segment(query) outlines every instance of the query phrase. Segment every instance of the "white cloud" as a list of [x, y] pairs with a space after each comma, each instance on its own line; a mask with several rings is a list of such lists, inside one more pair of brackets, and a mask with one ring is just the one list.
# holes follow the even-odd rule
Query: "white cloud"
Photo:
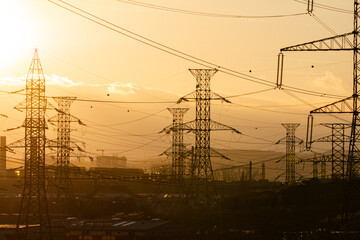
[[[132, 83], [122, 83], [118, 82], [98, 84], [89, 84], [82, 82], [76, 82], [72, 80], [67, 77], [62, 77], [55, 74], [49, 76], [45, 76], [46, 81], [46, 85], [54, 85], [64, 87], [76, 87], [80, 86], [95, 87], [102, 87], [106, 88], [106, 91], [110, 93], [123, 94], [121, 95], [135, 94], [135, 90], [140, 88], [134, 86]], [[26, 77], [0, 77], [0, 85], [13, 86], [25, 87]]]
[[320, 77], [315, 79], [314, 81], [314, 85], [323, 89], [335, 90], [339, 91], [344, 92], [343, 83], [342, 79], [336, 77], [332, 72], [326, 71], [323, 76]]
[[51, 76], [45, 76], [47, 86], [48, 85], [56, 85], [66, 87], [82, 86], [86, 84], [82, 82], [75, 82], [66, 77], [61, 77], [54, 74]]
[[15, 77], [1, 77], [0, 80], [0, 85], [13, 86], [25, 86], [25, 77], [19, 77], [21, 78]]
[[116, 82], [114, 83], [108, 84], [107, 91], [111, 93], [117, 93], [125, 95], [128, 94], [135, 94], [136, 87], [131, 83], [121, 84], [123, 83]]

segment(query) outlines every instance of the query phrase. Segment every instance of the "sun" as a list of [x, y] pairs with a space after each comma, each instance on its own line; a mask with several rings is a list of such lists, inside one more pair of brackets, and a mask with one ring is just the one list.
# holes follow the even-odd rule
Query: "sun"
[[26, 11], [25, 11], [23, 1], [19, 0], [1, 0], [0, 3], [0, 71], [4, 69], [14, 62], [22, 53], [26, 49], [30, 49], [32, 44], [31, 40], [32, 38], [32, 34], [31, 29], [32, 27], [30, 19], [26, 17]]

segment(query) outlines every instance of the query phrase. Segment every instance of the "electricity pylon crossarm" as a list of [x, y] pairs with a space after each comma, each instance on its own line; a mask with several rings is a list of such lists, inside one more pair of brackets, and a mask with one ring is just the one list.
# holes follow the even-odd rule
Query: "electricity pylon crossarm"
[[286, 51], [353, 51], [353, 44], [349, 41], [348, 37], [353, 35], [352, 31], [351, 33], [347, 33], [335, 36], [322, 39], [309, 42], [295, 45], [288, 47], [280, 49], [281, 52]]
[[336, 113], [342, 114], [349, 113], [354, 113], [352, 101], [353, 103], [353, 97], [349, 97], [326, 105], [315, 109], [310, 111], [310, 114], [318, 114], [325, 113], [323, 114]]

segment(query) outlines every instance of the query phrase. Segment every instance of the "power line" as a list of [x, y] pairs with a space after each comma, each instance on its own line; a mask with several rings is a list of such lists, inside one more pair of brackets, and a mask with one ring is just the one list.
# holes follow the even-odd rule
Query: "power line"
[[307, 116], [307, 114], [298, 113], [290, 112], [281, 111], [275, 110], [265, 109], [255, 106], [246, 105], [233, 103], [232, 104], [239, 107], [249, 108], [251, 109], [255, 109], [268, 112], [278, 113], [287, 114], [296, 115], [300, 115]]
[[308, 14], [306, 13], [308, 12], [296, 13], [292, 14], [270, 15], [255, 16], [245, 15], [240, 15], [222, 14], [216, 13], [202, 12], [189, 10], [174, 8], [157, 5], [147, 3], [138, 1], [130, 0], [117, 0], [120, 2], [147, 8], [164, 11], [186, 14], [200, 16], [208, 17], [227, 18], [233, 18], [237, 19], [244, 18], [250, 19], [265, 18], [280, 18], [285, 17], [300, 16]]
[[231, 98], [240, 97], [250, 95], [261, 93], [266, 92], [273, 90], [275, 89], [273, 88], [269, 88], [267, 89], [261, 90], [247, 93], [235, 95], [229, 96], [224, 97], [228, 99], [229, 98]]
[[[338, 12], [343, 13], [352, 14], [354, 13], [350, 10], [340, 8], [327, 5], [318, 3], [313, 3], [314, 5], [315, 6], [322, 9]], [[304, 4], [306, 4], [307, 6], [308, 2], [307, 0], [293, 0], [296, 2]]]
[[112, 103], [129, 104], [172, 104], [176, 104], [176, 101], [121, 101], [105, 100], [87, 99], [77, 99], [74, 101], [90, 102], [107, 103]]
[[[209, 68], [215, 68], [219, 71], [231, 76], [232, 76], [255, 83], [275, 88], [276, 84], [268, 80], [263, 79], [245, 74], [210, 62], [205, 60], [175, 49], [150, 39], [128, 30], [104, 19], [96, 16], [75, 6], [68, 3], [62, 0], [57, 0], [60, 2], [70, 7], [67, 7], [51, 0], [47, 0], [50, 2], [62, 8], [79, 16], [97, 24], [108, 29], [116, 32], [134, 40], [159, 50], [193, 63]], [[304, 94], [308, 94], [317, 95], [323, 97], [341, 97], [338, 95], [321, 93], [319, 92], [287, 86], [291, 90], [293, 89], [304, 92]]]

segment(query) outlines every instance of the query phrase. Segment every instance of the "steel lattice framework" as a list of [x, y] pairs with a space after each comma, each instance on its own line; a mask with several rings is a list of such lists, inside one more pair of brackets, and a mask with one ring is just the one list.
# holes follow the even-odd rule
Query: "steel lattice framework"
[[[351, 130], [348, 157], [346, 167], [346, 171], [345, 182], [343, 216], [344, 214], [344, 220], [343, 225], [345, 239], [348, 232], [349, 223], [350, 205], [358, 205], [358, 200], [355, 199], [356, 195], [359, 191], [359, 184], [355, 182], [360, 180], [360, 133], [359, 98], [360, 91], [359, 87], [360, 69], [360, 39], [359, 30], [360, 32], [359, 19], [360, 10], [359, 8], [359, 0], [354, 0], [353, 32], [352, 32], [323, 39], [281, 49], [281, 51], [353, 51], [353, 76], [352, 80], [353, 86], [353, 91], [351, 96], [349, 97], [310, 111], [310, 114], [325, 114], [334, 113], [338, 114], [345, 113], [351, 113], [352, 115]], [[283, 54], [281, 52], [279, 56], [278, 77], [277, 84], [280, 88], [282, 83]], [[352, 42], [348, 39], [351, 37], [354, 38]]]
[[342, 123], [322, 123], [321, 125], [329, 128], [332, 130], [332, 134], [315, 140], [312, 142], [331, 142], [332, 146], [331, 162], [332, 166], [332, 179], [344, 179], [346, 175], [346, 171], [345, 164], [346, 160], [345, 147], [345, 142], [350, 142], [350, 137], [345, 134], [345, 129], [351, 127], [351, 125]]
[[63, 189], [66, 197], [70, 197], [68, 196], [71, 195], [71, 183], [69, 169], [70, 163], [71, 141], [70, 135], [71, 131], [71, 122], [78, 122], [78, 119], [70, 115], [70, 107], [72, 103], [77, 97], [56, 97], [53, 99], [57, 102], [58, 106], [57, 110], [58, 114], [48, 120], [49, 122], [57, 124], [57, 161], [55, 176], [55, 183], [58, 187], [57, 190]]
[[[45, 117], [45, 113], [47, 106], [47, 100], [45, 96], [45, 78], [38, 54], [36, 49], [34, 54], [26, 80], [26, 98], [25, 103], [20, 104], [16, 109], [25, 109], [26, 115], [24, 124], [25, 128], [25, 160], [24, 185], [17, 226], [18, 234], [19, 239], [52, 239], [49, 213], [45, 185], [45, 130], [46, 126]], [[24, 231], [20, 231], [20, 225], [25, 225]], [[30, 227], [31, 224], [39, 224], [39, 227]]]
[[[360, 70], [359, 61], [360, 47], [359, 34], [360, 28], [358, 23], [359, 19], [359, 4], [358, 0], [354, 0], [354, 13], [353, 30], [352, 32], [318, 40], [292, 46], [281, 49], [281, 52], [288, 51], [353, 51], [353, 92], [352, 96], [313, 110], [309, 114], [348, 113], [352, 113], [352, 118], [351, 131], [349, 149], [346, 171], [346, 178], [351, 179], [359, 178], [360, 162], [360, 128], [359, 105], [358, 107], [359, 99]], [[281, 87], [282, 79], [283, 54], [279, 53], [278, 80], [278, 87]], [[350, 37], [354, 38], [352, 42], [349, 39]]]
[[174, 193], [180, 195], [185, 195], [185, 188], [184, 190], [185, 183], [184, 179], [185, 175], [185, 160], [187, 152], [183, 139], [183, 134], [184, 130], [182, 128], [183, 122], [183, 118], [186, 113], [189, 109], [187, 108], [168, 108], [169, 112], [173, 115], [173, 122], [171, 126], [172, 136], [172, 143], [171, 154], [172, 160], [171, 177], [171, 181], [174, 186]]
[[211, 156], [215, 156], [226, 157], [210, 148], [210, 132], [216, 130], [230, 130], [241, 133], [235, 129], [211, 120], [211, 114], [210, 110], [211, 106], [211, 100], [222, 100], [226, 102], [230, 101], [211, 91], [210, 86], [210, 81], [211, 79], [217, 71], [217, 69], [188, 69], [196, 79], [196, 90], [193, 92], [179, 99], [178, 103], [184, 100], [194, 99], [196, 103], [196, 115], [195, 120], [184, 124], [183, 129], [188, 130], [195, 131], [195, 145], [193, 153], [193, 158], [190, 171], [191, 181], [188, 193], [188, 198], [193, 200], [196, 205], [211, 206], [215, 205], [217, 202], [217, 194], [211, 161]]
[[[328, 162], [332, 162], [332, 157], [331, 155], [327, 155], [323, 154], [319, 156], [316, 156], [316, 154], [313, 158], [309, 158], [301, 161], [304, 162], [309, 162], [313, 163], [313, 178], [316, 178], [325, 179], [327, 175], [326, 174], [326, 165]], [[319, 172], [319, 164], [320, 166], [320, 175]]]
[[297, 139], [295, 135], [295, 132], [296, 128], [301, 124], [297, 123], [282, 123], [282, 124], [286, 130], [286, 137], [283, 139], [278, 141], [278, 143], [283, 140], [285, 140], [286, 144], [286, 164], [285, 181], [286, 183], [291, 184], [295, 183], [295, 176], [296, 170], [295, 172], [296, 162], [295, 147]]

